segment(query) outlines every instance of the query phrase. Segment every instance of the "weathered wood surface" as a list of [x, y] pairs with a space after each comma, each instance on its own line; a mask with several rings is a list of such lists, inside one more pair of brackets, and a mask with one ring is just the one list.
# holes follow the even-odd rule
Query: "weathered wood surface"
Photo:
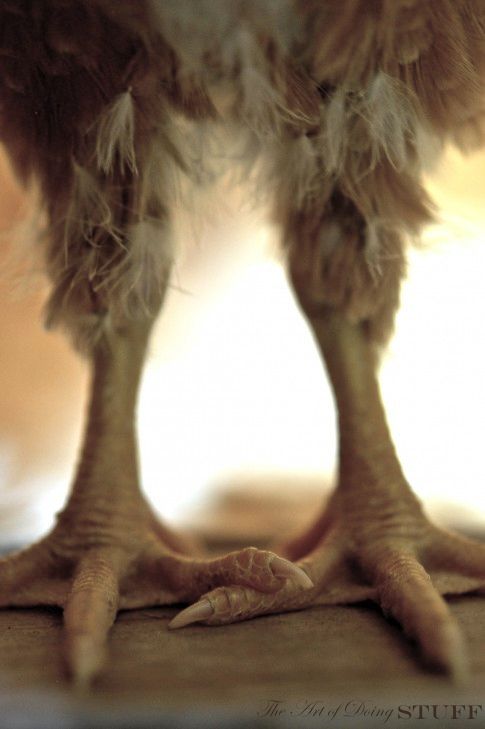
[[[111, 633], [109, 662], [103, 675], [89, 694], [79, 695], [65, 682], [60, 655], [61, 615], [58, 611], [39, 609], [0, 611], [0, 726], [51, 727], [259, 726], [359, 727], [392, 726], [485, 726], [485, 598], [469, 596], [452, 601], [452, 609], [467, 637], [472, 665], [472, 678], [465, 686], [457, 687], [441, 676], [430, 674], [416, 662], [413, 646], [403, 639], [396, 625], [385, 621], [373, 606], [323, 607], [288, 615], [269, 616], [236, 625], [213, 628], [197, 626], [174, 632], [167, 631], [167, 624], [175, 609], [156, 609], [121, 613]], [[399, 706], [426, 705], [437, 704], [438, 719], [432, 719], [432, 709], [422, 711], [429, 719], [417, 719], [418, 709], [413, 709], [413, 720]], [[453, 709], [444, 705], [483, 704], [476, 720], [467, 719], [469, 708], [455, 710], [463, 721], [451, 717]], [[362, 702], [368, 710], [383, 713], [365, 716], [359, 712]], [[340, 706], [337, 716], [332, 720], [328, 713]], [[386, 722], [384, 713], [393, 710]], [[282, 702], [277, 708], [268, 702]]]

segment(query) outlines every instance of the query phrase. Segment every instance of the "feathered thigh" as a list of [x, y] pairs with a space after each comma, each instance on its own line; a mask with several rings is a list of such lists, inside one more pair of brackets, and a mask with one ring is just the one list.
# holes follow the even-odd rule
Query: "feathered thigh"
[[464, 146], [482, 141], [485, 127], [485, 13], [481, 0], [438, 0], [434, 2], [345, 0], [337, 4], [318, 0], [276, 0], [263, 6], [255, 0], [202, 3], [208, 17], [197, 15], [193, 1], [141, 2], [23, 0], [2, 3], [0, 11], [0, 133], [20, 178], [39, 186], [48, 225], [41, 242], [53, 290], [47, 308], [47, 322], [66, 326], [79, 348], [90, 350], [109, 327], [122, 325], [124, 319], [151, 316], [157, 312], [169, 272], [172, 255], [169, 226], [174, 180], [179, 173], [198, 180], [197, 162], [187, 157], [180, 118], [205, 124], [222, 121], [217, 101], [221, 88], [229, 92], [223, 120], [230, 126], [244, 128], [264, 160], [262, 181], [274, 199], [273, 214], [282, 231], [291, 279], [305, 310], [329, 306], [341, 308], [351, 320], [362, 322], [372, 340], [384, 344], [390, 333], [404, 267], [404, 241], [431, 219], [431, 206], [420, 182], [423, 172], [448, 139]]

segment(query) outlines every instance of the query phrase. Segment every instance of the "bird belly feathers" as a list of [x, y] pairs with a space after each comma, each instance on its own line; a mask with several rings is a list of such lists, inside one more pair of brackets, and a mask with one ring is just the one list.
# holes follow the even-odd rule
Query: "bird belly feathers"
[[[154, 308], [173, 255], [170, 239], [170, 215], [183, 177], [206, 186], [236, 162], [244, 162], [247, 178], [254, 159], [263, 159], [258, 187], [273, 198], [274, 215], [287, 240], [294, 216], [302, 214], [317, 241], [324, 216], [343, 207], [360, 222], [363, 257], [375, 281], [388, 254], [388, 232], [416, 234], [431, 218], [430, 207], [419, 180], [448, 140], [469, 148], [485, 138], [485, 10], [481, 0], [438, 0], [424, 3], [419, 0], [341, 0], [178, 0], [110, 1], [21, 0], [4, 2], [0, 11], [0, 135], [20, 176], [39, 184], [49, 228], [44, 240], [46, 267], [54, 286], [46, 317], [51, 324], [64, 323], [81, 347], [91, 346], [107, 323], [126, 315], [141, 316]], [[237, 151], [225, 156], [213, 142], [216, 127], [238, 140]], [[314, 266], [322, 251], [311, 254]]]

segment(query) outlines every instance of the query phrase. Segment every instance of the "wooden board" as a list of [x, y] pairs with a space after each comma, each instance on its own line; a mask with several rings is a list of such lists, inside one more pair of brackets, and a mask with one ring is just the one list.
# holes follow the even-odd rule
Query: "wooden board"
[[[152, 609], [121, 613], [111, 633], [109, 662], [104, 673], [89, 694], [79, 695], [65, 682], [60, 655], [61, 611], [41, 609], [0, 611], [0, 725], [7, 727], [86, 727], [285, 726], [332, 727], [419, 726], [485, 726], [485, 599], [469, 596], [451, 601], [451, 609], [462, 626], [469, 645], [473, 677], [464, 687], [453, 686], [446, 678], [428, 673], [416, 660], [414, 649], [402, 636], [396, 625], [385, 621], [373, 606], [321, 607], [297, 613], [264, 617], [236, 625], [213, 628], [195, 626], [171, 633], [166, 626], [176, 609]], [[434, 711], [410, 706], [430, 706], [434, 701], [439, 718], [418, 719], [418, 714]], [[483, 704], [477, 720], [464, 719], [472, 704]], [[462, 719], [451, 719], [454, 710]], [[337, 710], [334, 720], [328, 714]]]

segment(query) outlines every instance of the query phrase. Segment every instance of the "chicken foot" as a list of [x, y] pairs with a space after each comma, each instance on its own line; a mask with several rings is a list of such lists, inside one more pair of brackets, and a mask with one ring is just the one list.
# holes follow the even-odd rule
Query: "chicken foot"
[[64, 624], [64, 655], [67, 671], [77, 684], [86, 685], [100, 672], [105, 660], [107, 636], [119, 610], [194, 601], [209, 590], [226, 585], [239, 585], [270, 593], [292, 581], [298, 591], [313, 584], [302, 569], [271, 552], [250, 547], [219, 557], [207, 557], [196, 550], [191, 542], [158, 521], [142, 494], [139, 483], [134, 415], [138, 388], [150, 326], [148, 322], [130, 322], [122, 329], [107, 332], [105, 341], [94, 352], [91, 399], [83, 448], [71, 495], [50, 534], [29, 548], [0, 560], [0, 607], [51, 605], [63, 608]]
[[325, 360], [337, 402], [339, 429], [339, 472], [337, 488], [324, 512], [307, 532], [277, 549], [282, 555], [296, 561], [312, 580], [314, 588], [298, 592], [290, 582], [277, 592], [266, 594], [245, 586], [220, 587], [204, 596], [201, 601], [179, 614], [172, 623], [173, 628], [200, 621], [213, 625], [232, 622], [264, 614], [296, 610], [320, 604], [339, 604], [370, 600], [379, 604], [383, 612], [399, 622], [408, 636], [416, 642], [426, 663], [457, 678], [466, 675], [466, 653], [460, 631], [442, 596], [474, 591], [485, 587], [485, 545], [438, 528], [427, 519], [419, 502], [406, 481], [393, 446], [380, 396], [376, 373], [376, 359], [373, 345], [369, 342], [362, 325], [350, 323], [336, 311], [328, 309], [310, 313], [309, 320]]

